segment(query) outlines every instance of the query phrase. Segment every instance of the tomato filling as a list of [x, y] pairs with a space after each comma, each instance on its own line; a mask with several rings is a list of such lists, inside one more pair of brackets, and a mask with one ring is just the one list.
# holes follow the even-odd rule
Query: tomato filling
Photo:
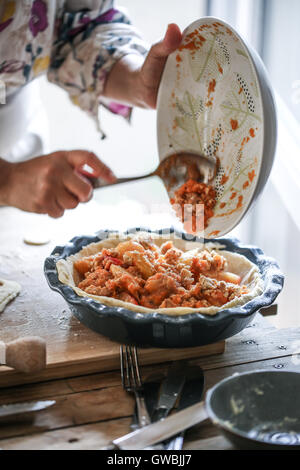
[[113, 298], [152, 309], [182, 307], [199, 308], [215, 306], [220, 307], [234, 299], [248, 292], [247, 286], [241, 285], [241, 279], [238, 275], [228, 271], [226, 258], [216, 251], [184, 252], [176, 248], [171, 241], [167, 241], [159, 248], [150, 238], [146, 240], [138, 238], [119, 243], [115, 248], [109, 249], [105, 248], [95, 255], [77, 260], [74, 265], [81, 278], [77, 286], [89, 295], [104, 296]]
[[207, 228], [210, 219], [214, 214], [213, 210], [216, 204], [216, 193], [213, 187], [204, 183], [200, 183], [192, 179], [190, 179], [174, 192], [174, 197], [170, 201], [173, 206], [178, 217], [183, 222], [185, 231], [192, 234], [196, 234], [206, 228]]

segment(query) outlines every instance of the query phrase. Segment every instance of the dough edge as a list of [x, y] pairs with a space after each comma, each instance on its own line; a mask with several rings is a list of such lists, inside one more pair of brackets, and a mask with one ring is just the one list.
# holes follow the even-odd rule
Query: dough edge
[[8, 280], [0, 279], [0, 312], [3, 312], [7, 304], [12, 300], [20, 293], [21, 287], [17, 282]]

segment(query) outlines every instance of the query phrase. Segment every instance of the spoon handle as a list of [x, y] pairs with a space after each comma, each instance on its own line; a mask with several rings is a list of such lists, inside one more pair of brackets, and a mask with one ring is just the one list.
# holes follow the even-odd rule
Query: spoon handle
[[94, 189], [102, 188], [111, 186], [124, 183], [140, 180], [153, 176], [156, 173], [152, 172], [151, 173], [144, 175], [133, 177], [122, 178], [118, 178], [115, 182], [111, 183], [108, 183], [99, 178], [95, 178], [91, 179], [91, 183], [92, 183]]

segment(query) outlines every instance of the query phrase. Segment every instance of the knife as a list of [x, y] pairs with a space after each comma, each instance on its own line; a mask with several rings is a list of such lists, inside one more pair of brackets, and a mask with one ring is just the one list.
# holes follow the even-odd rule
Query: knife
[[[203, 369], [199, 366], [193, 365], [195, 366], [190, 366], [187, 372], [187, 378], [181, 394], [178, 406], [176, 411], [180, 411], [196, 403], [202, 399], [204, 390], [204, 385], [205, 383]], [[165, 444], [165, 450], [181, 450], [183, 445], [184, 437], [184, 431], [180, 434]]]
[[[147, 409], [149, 412], [150, 416], [152, 415], [152, 411], [155, 407], [158, 399], [158, 394], [160, 386], [160, 383], [156, 380], [154, 381], [148, 381], [143, 384], [144, 393], [144, 397]], [[130, 427], [132, 431], [135, 430], [140, 427], [139, 425], [137, 413], [137, 405], [135, 405], [135, 409]]]
[[166, 418], [146, 426], [126, 435], [112, 441], [108, 447], [102, 448], [102, 450], [140, 450], [165, 440], [207, 419], [207, 414], [204, 402], [199, 402]]
[[185, 380], [186, 361], [180, 361], [178, 362], [173, 362], [168, 370], [167, 377], [163, 380], [159, 397], [157, 404], [151, 416], [151, 421], [154, 422], [165, 418], [173, 408], [182, 390]]
[[4, 405], [0, 406], [0, 421], [4, 420], [13, 418], [13, 417], [30, 413], [40, 411], [54, 405], [56, 402], [53, 400], [45, 400], [43, 401], [39, 401], [27, 402], [12, 404]]

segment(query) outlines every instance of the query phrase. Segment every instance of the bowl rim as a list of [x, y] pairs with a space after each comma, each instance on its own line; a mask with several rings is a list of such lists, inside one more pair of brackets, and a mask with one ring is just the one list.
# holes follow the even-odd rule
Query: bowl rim
[[217, 383], [207, 391], [205, 399], [205, 406], [208, 416], [214, 425], [225, 431], [234, 435], [240, 438], [245, 438], [246, 440], [254, 442], [258, 444], [262, 444], [266, 446], [273, 446], [293, 449], [294, 447], [300, 448], [300, 444], [285, 444], [273, 442], [266, 442], [262, 440], [255, 438], [249, 437], [248, 433], [228, 424], [228, 422], [218, 417], [211, 406], [211, 402], [213, 395], [218, 388], [224, 384], [242, 376], [246, 376], [264, 374], [276, 374], [276, 375], [285, 373], [286, 374], [300, 375], [300, 372], [287, 370], [277, 370], [267, 369], [263, 370], [259, 369], [256, 369], [252, 371], [240, 372], [242, 373], [237, 372], [230, 376], [223, 379]]
[[[86, 306], [96, 314], [120, 317], [124, 320], [134, 323], [137, 321], [141, 324], [152, 323], [154, 319], [159, 322], [184, 326], [192, 322], [204, 321], [208, 324], [222, 323], [231, 319], [248, 317], [261, 308], [271, 305], [282, 289], [284, 282], [284, 277], [276, 261], [272, 258], [266, 256], [260, 248], [250, 245], [245, 245], [235, 238], [205, 239], [203, 243], [218, 243], [224, 245], [226, 250], [236, 252], [245, 256], [258, 266], [262, 277], [266, 284], [263, 293], [241, 306], [226, 309], [214, 315], [207, 315], [197, 312], [175, 316], [154, 312], [136, 312], [123, 307], [114, 307], [103, 304], [88, 297], [80, 297], [71, 287], [59, 282], [56, 264], [59, 259], [64, 259], [80, 250], [88, 244], [106, 239], [111, 234], [117, 231], [108, 229], [100, 232], [96, 235], [85, 235], [74, 237], [64, 246], [56, 246], [50, 255], [44, 261], [44, 273], [49, 286], [53, 290], [60, 293], [68, 303], [74, 306]], [[135, 227], [124, 232], [125, 236], [132, 233], [146, 232], [161, 235], [169, 233], [186, 241], [197, 242], [203, 242], [201, 238], [191, 236], [171, 228], [156, 230], [144, 227]]]

